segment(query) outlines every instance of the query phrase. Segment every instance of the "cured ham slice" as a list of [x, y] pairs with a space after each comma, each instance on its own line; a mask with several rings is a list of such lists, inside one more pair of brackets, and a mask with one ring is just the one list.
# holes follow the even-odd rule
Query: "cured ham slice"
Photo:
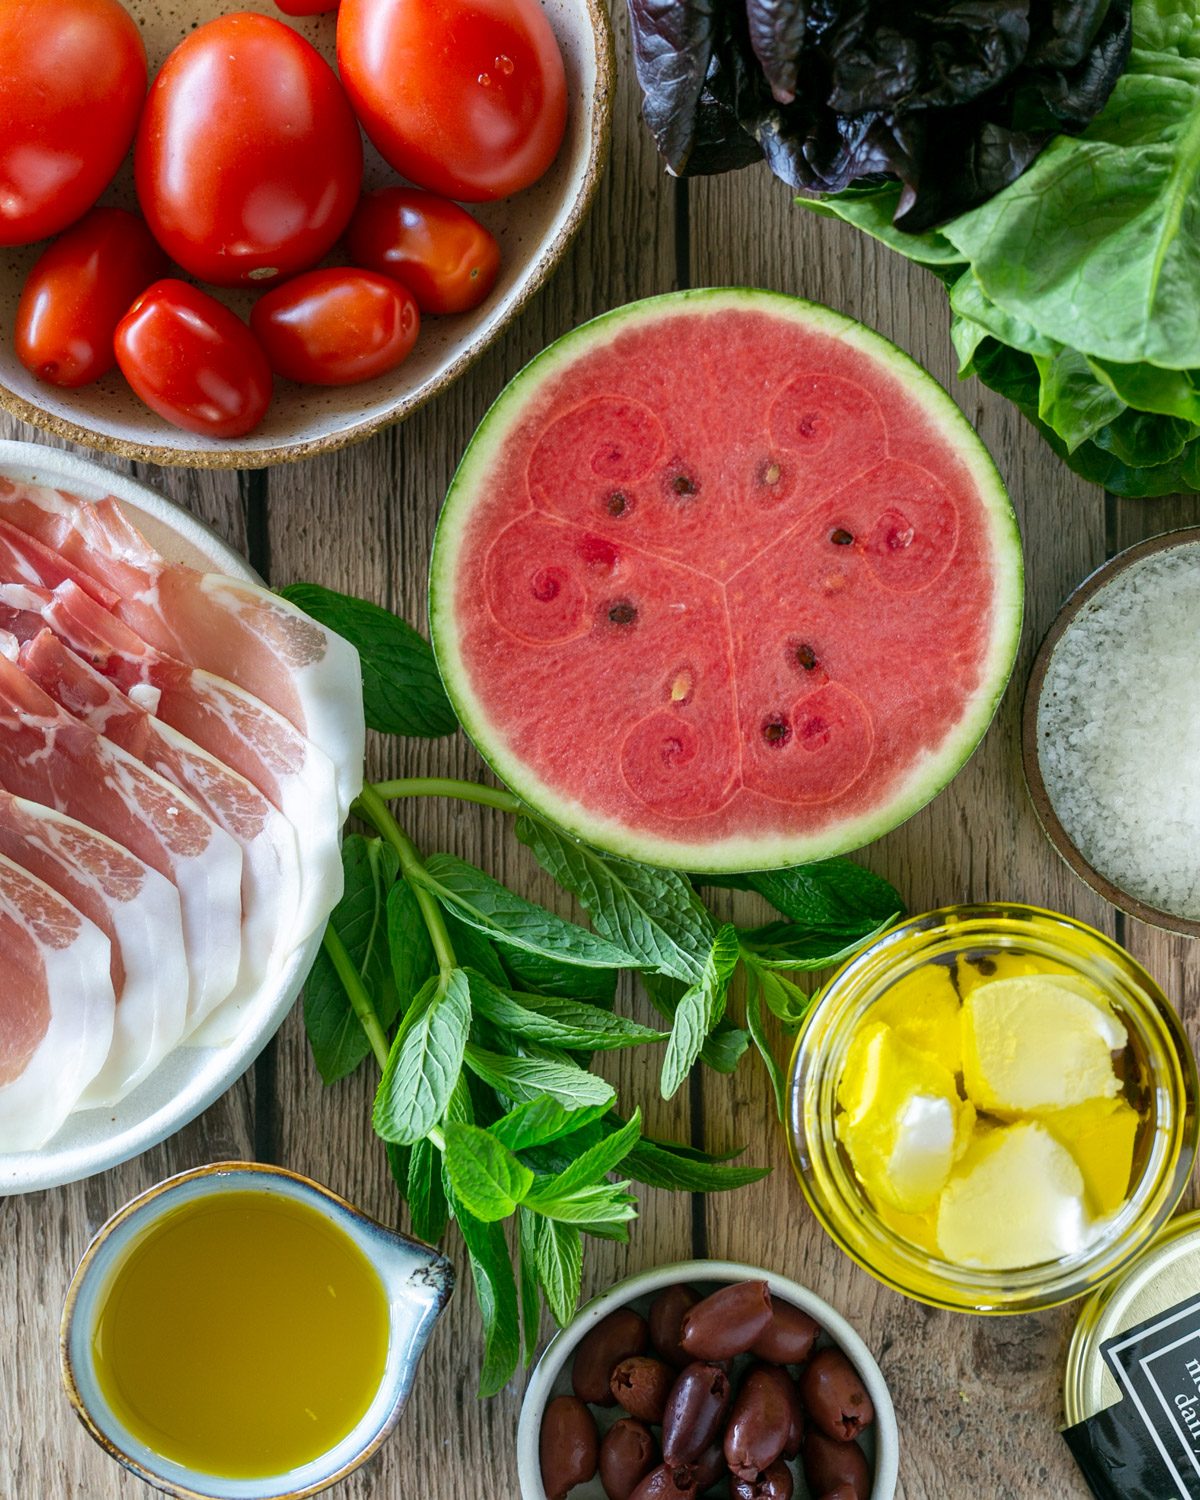
[[61, 708], [9, 658], [0, 653], [0, 788], [65, 813], [109, 836], [174, 883], [179, 893], [189, 978], [187, 1024], [189, 1028], [230, 994], [237, 980], [241, 943], [241, 852], [238, 845], [177, 788]]
[[324, 853], [336, 847], [340, 829], [333, 764], [277, 713], [230, 682], [161, 655], [69, 581], [50, 591], [0, 583], [0, 625], [26, 642], [45, 625], [128, 696], [153, 708], [155, 716], [237, 772], [258, 789], [322, 856], [308, 863], [319, 872], [305, 879], [301, 897], [303, 904], [328, 911], [337, 898], [339, 873]]
[[50, 887], [0, 855], [0, 1152], [37, 1149], [54, 1135], [104, 1062], [113, 1034], [115, 1003], [111, 980], [109, 944], [103, 933]]
[[0, 855], [54, 890], [105, 935], [110, 945], [109, 972], [116, 1003], [111, 1045], [99, 1071], [79, 1098], [78, 1107], [116, 1103], [138, 1085], [179, 1041], [184, 1031], [189, 986], [178, 891], [170, 881], [112, 840], [76, 820], [0, 790]]
[[51, 589], [68, 580], [75, 583], [110, 610], [118, 601], [117, 595], [30, 536], [0, 518], [0, 576], [4, 581]]
[[364, 747], [362, 721], [348, 722], [342, 709], [347, 682], [359, 678], [360, 663], [353, 647], [278, 596], [261, 587], [165, 561], [134, 528], [111, 496], [92, 503], [59, 491], [0, 477], [0, 517], [115, 594], [113, 612], [148, 644], [183, 663], [226, 678], [276, 710], [339, 767], [337, 794], [342, 819], [360, 789]]
[[[20, 648], [19, 665], [55, 702], [190, 795], [211, 819], [233, 837], [242, 849], [242, 963], [234, 990], [204, 1026], [202, 1041], [226, 1041], [236, 1032], [244, 1006], [282, 956], [307, 937], [321, 919], [321, 911], [303, 898], [298, 846], [294, 828], [254, 786], [123, 694], [117, 687], [70, 650], [47, 628]], [[217, 1021], [225, 1030], [218, 1038]]]

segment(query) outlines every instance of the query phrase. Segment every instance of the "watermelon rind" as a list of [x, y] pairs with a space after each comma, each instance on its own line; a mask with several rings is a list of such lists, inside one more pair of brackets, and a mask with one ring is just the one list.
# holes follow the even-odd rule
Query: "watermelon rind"
[[[690, 289], [639, 300], [606, 312], [568, 332], [536, 356], [510, 381], [484, 416], [453, 477], [436, 527], [430, 566], [430, 631], [438, 667], [462, 726], [491, 770], [529, 807], [581, 841], [623, 858], [700, 873], [733, 873], [807, 863], [856, 850], [896, 828], [933, 799], [962, 768], [986, 733], [1010, 678], [1020, 639], [1025, 595], [1021, 532], [1006, 487], [987, 449], [948, 392], [909, 355], [875, 331], [818, 303], [766, 290], [736, 287]], [[690, 304], [699, 312], [744, 309], [797, 320], [808, 328], [827, 333], [891, 368], [969, 470], [986, 513], [998, 568], [993, 627], [977, 690], [965, 704], [960, 722], [937, 749], [914, 763], [903, 783], [880, 806], [816, 833], [728, 837], [709, 844], [663, 837], [601, 814], [547, 784], [528, 762], [514, 755], [493, 731], [461, 654], [453, 600], [460, 548], [476, 492], [487, 483], [496, 454], [540, 392], [583, 353], [619, 336], [630, 324], [671, 316]]]

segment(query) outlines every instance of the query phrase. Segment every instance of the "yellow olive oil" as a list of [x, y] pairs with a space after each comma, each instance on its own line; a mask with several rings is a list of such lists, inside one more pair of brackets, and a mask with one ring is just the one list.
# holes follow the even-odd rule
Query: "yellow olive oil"
[[248, 1189], [200, 1197], [166, 1215], [138, 1241], [115, 1272], [99, 1312], [94, 1340], [95, 1367], [103, 1394], [126, 1429], [158, 1454], [204, 1473], [232, 1479], [282, 1474], [328, 1451], [350, 1432], [368, 1409], [385, 1373], [389, 1325], [388, 1298], [379, 1276], [356, 1244], [316, 1209], [280, 1194]]

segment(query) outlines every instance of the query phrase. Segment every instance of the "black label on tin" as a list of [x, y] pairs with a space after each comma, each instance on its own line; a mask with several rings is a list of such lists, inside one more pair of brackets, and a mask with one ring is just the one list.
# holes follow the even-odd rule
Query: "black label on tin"
[[1121, 1401], [1063, 1432], [1064, 1437], [1098, 1500], [1200, 1500], [1200, 1299], [1198, 1295], [1101, 1344], [1101, 1353], [1121, 1392]]

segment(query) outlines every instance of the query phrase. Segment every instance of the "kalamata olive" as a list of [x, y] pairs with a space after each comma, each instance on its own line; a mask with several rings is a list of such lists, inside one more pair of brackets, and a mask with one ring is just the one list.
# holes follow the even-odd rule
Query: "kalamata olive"
[[696, 1463], [717, 1436], [732, 1396], [729, 1375], [719, 1366], [697, 1362], [686, 1367], [670, 1390], [663, 1417], [662, 1449], [666, 1464], [673, 1466]]
[[685, 1314], [700, 1301], [697, 1294], [684, 1284], [676, 1284], [666, 1288], [655, 1298], [650, 1307], [648, 1317], [651, 1342], [657, 1353], [680, 1370], [691, 1361], [691, 1357], [682, 1347], [680, 1340], [681, 1325]]
[[745, 1379], [733, 1403], [724, 1439], [724, 1454], [731, 1473], [738, 1478], [749, 1480], [771, 1467], [780, 1456], [791, 1431], [793, 1420], [792, 1402], [778, 1377], [781, 1372], [772, 1367], [761, 1366], [752, 1370]]
[[833, 1490], [827, 1492], [820, 1500], [856, 1500], [855, 1492], [849, 1485], [839, 1485]]
[[540, 1435], [540, 1454], [542, 1482], [548, 1500], [564, 1500], [571, 1489], [593, 1477], [597, 1468], [599, 1439], [595, 1419], [582, 1401], [573, 1396], [561, 1395], [550, 1401], [544, 1412]]
[[[662, 1464], [653, 1470], [642, 1480], [628, 1500], [694, 1500], [696, 1493], [695, 1485], [690, 1482], [690, 1472], [686, 1470], [676, 1470], [667, 1464]], [[686, 1482], [680, 1483], [680, 1478]]]
[[777, 1460], [763, 1473], [752, 1478], [736, 1478], [733, 1483], [732, 1494], [735, 1500], [791, 1500], [794, 1488], [793, 1476], [783, 1460]]
[[613, 1397], [631, 1416], [648, 1423], [657, 1424], [662, 1421], [667, 1398], [676, 1377], [676, 1372], [665, 1362], [651, 1356], [634, 1356], [620, 1362], [613, 1371], [610, 1386]]
[[689, 1470], [698, 1495], [702, 1495], [719, 1481], [728, 1475], [722, 1442], [718, 1439], [693, 1463], [686, 1466]]
[[791, 1304], [774, 1299], [771, 1318], [766, 1327], [750, 1347], [750, 1352], [758, 1358], [777, 1365], [802, 1364], [808, 1359], [821, 1332], [819, 1325], [805, 1312]]
[[853, 1500], [868, 1500], [871, 1488], [871, 1481], [868, 1463], [862, 1450], [856, 1443], [843, 1443], [826, 1437], [822, 1432], [810, 1429], [805, 1436], [803, 1447], [803, 1462], [808, 1485], [812, 1494], [819, 1496], [827, 1495], [829, 1491], [847, 1490]]
[[645, 1320], [630, 1307], [618, 1309], [599, 1322], [580, 1342], [575, 1355], [572, 1373], [573, 1390], [579, 1399], [594, 1405], [611, 1406], [616, 1403], [610, 1387], [613, 1370], [624, 1359], [644, 1353], [648, 1345], [649, 1333]]
[[756, 1367], [761, 1379], [772, 1381], [787, 1404], [791, 1415], [789, 1430], [781, 1455], [786, 1460], [795, 1458], [799, 1452], [804, 1432], [804, 1412], [797, 1384], [783, 1367], [771, 1364], [763, 1364]]
[[605, 1435], [599, 1449], [599, 1472], [602, 1485], [609, 1500], [627, 1500], [641, 1481], [658, 1461], [656, 1444], [648, 1427], [641, 1421], [626, 1418], [617, 1421]]
[[681, 1345], [693, 1358], [709, 1361], [728, 1359], [747, 1351], [763, 1331], [771, 1319], [773, 1301], [765, 1281], [752, 1281], [724, 1287], [698, 1303], [685, 1314], [681, 1327]]
[[875, 1420], [873, 1404], [858, 1373], [840, 1349], [830, 1347], [819, 1351], [798, 1379], [801, 1396], [812, 1421], [821, 1432], [836, 1441], [851, 1442]]

